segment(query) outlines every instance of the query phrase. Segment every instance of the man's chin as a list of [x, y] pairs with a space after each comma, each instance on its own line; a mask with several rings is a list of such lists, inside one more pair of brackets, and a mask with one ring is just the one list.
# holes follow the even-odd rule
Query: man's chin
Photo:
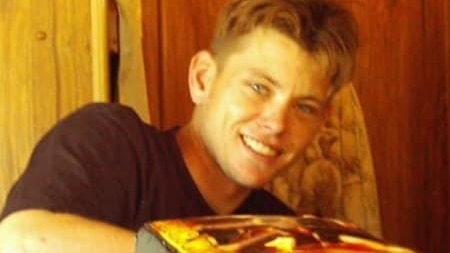
[[[272, 170], [270, 173], [269, 168], [252, 168], [246, 167], [241, 164], [235, 166], [234, 173], [230, 174], [226, 173], [229, 180], [233, 181], [234, 183], [243, 188], [256, 189], [265, 187], [275, 176]], [[242, 168], [239, 170], [235, 169], [237, 168]]]
[[270, 180], [263, 178], [245, 178], [247, 179], [235, 180], [235, 181], [240, 187], [250, 189], [259, 189], [265, 187], [270, 181]]

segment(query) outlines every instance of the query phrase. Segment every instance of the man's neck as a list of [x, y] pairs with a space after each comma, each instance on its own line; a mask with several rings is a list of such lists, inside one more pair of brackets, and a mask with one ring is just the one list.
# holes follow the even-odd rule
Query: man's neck
[[211, 208], [218, 214], [230, 214], [243, 202], [252, 190], [238, 185], [227, 177], [217, 163], [211, 157], [197, 132], [192, 125], [187, 125], [180, 129], [176, 136], [178, 144], [181, 150], [183, 158], [190, 174], [203, 197]]

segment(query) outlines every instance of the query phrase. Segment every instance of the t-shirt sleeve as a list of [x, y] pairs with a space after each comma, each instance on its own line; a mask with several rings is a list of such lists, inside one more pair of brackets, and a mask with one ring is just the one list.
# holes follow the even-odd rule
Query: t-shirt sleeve
[[131, 196], [136, 183], [138, 162], [136, 158], [138, 150], [135, 141], [139, 139], [142, 123], [136, 114], [129, 108], [116, 104], [89, 104], [61, 121], [41, 139], [35, 148], [25, 171], [10, 191], [6, 204], [0, 219], [13, 212], [26, 209], [44, 209], [52, 211], [77, 214], [91, 218], [113, 223], [119, 225], [127, 223], [126, 219], [133, 215], [127, 206], [133, 206]]

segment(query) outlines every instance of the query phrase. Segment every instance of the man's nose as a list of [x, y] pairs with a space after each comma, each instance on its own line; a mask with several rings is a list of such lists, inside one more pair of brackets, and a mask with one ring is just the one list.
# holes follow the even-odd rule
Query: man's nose
[[265, 107], [261, 115], [261, 124], [264, 129], [268, 131], [272, 134], [279, 134], [285, 131], [287, 126], [289, 117], [288, 118], [289, 108], [286, 104], [279, 104], [275, 105], [271, 104]]

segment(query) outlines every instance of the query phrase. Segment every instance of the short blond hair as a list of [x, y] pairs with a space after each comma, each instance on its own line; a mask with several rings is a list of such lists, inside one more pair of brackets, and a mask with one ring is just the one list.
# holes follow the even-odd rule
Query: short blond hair
[[214, 55], [221, 54], [237, 38], [251, 32], [258, 27], [266, 27], [274, 29], [293, 39], [301, 47], [312, 54], [325, 67], [327, 76], [336, 92], [343, 84], [351, 81], [356, 63], [356, 52], [359, 44], [358, 39], [357, 24], [352, 14], [336, 2], [329, 0], [230, 0], [219, 16], [211, 49]]

